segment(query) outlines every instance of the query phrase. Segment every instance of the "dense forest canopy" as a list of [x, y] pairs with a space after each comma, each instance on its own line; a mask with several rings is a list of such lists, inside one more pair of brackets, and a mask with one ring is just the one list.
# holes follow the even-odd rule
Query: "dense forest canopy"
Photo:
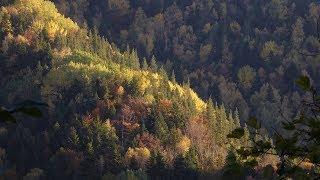
[[[316, 91], [320, 84], [320, 54], [319, 27], [320, 4], [314, 0], [162, 0], [1, 0], [0, 5], [0, 160], [0, 179], [202, 179], [280, 179], [288, 176], [292, 178], [319, 178], [318, 158], [320, 146], [317, 138], [309, 142], [292, 132], [295, 128], [306, 127], [303, 131], [309, 137], [318, 137], [320, 133], [319, 113], [319, 97]], [[285, 144], [277, 137], [292, 136]], [[306, 144], [306, 156], [300, 154], [302, 144]], [[305, 111], [301, 106], [307, 106], [309, 111]], [[281, 134], [275, 138], [273, 132]], [[294, 124], [287, 120], [295, 119]]]
[[232, 0], [160, 0], [154, 1], [138, 0], [89, 0], [54, 0], [60, 12], [72, 18], [80, 24], [95, 28], [102, 34], [121, 49], [126, 50], [128, 46], [136, 49], [140, 58], [146, 58], [149, 62], [154, 55], [159, 64], [163, 65], [168, 74], [174, 72], [178, 82], [186, 82], [190, 80], [191, 87], [204, 98], [212, 97], [220, 103], [224, 103], [227, 108], [233, 110], [239, 109], [242, 122], [252, 115], [260, 117], [265, 124], [276, 124], [284, 119], [275, 110], [280, 108], [288, 119], [295, 115], [297, 102], [301, 101], [301, 95], [293, 82], [301, 74], [308, 75], [318, 86], [320, 73], [319, 56], [305, 56], [319, 51], [320, 44], [317, 38], [317, 22], [319, 15], [319, 3], [314, 0], [267, 0], [263, 1], [251, 0], [236, 1]]
[[224, 161], [230, 145], [235, 146], [249, 142], [247, 136], [241, 140], [227, 140], [227, 134], [241, 125], [238, 112], [230, 112], [222, 105], [215, 104], [210, 98], [206, 103], [194, 92], [190, 89], [190, 84], [186, 83], [179, 85], [173, 76], [169, 78], [164, 68], [157, 66], [154, 58], [150, 63], [140, 63], [136, 50], [129, 50], [122, 53], [96, 32], [80, 27], [70, 19], [60, 15], [52, 2], [41, 0], [17, 0], [12, 4], [1, 8], [0, 16], [1, 28], [1, 96], [1, 118], [9, 119], [7, 114], [15, 111], [10, 108], [16, 108], [18, 102], [29, 100], [46, 103], [48, 107], [41, 107], [43, 117], [38, 119], [24, 115], [38, 115], [32, 104], [19, 110], [13, 117], [18, 119], [16, 124], [1, 123], [1, 175], [8, 179], [21, 178], [70, 179], [92, 178], [96, 179], [129, 176], [145, 177], [149, 176], [154, 177], [162, 176], [170, 178], [183, 176], [188, 171], [193, 177], [200, 176], [200, 171], [205, 176], [213, 175], [213, 170], [222, 168], [223, 164], [217, 163]]

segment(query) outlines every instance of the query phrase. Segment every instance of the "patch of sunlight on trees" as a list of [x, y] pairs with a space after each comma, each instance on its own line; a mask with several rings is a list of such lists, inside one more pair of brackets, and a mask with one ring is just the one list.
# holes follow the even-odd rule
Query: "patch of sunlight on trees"
[[188, 88], [189, 94], [191, 98], [195, 103], [196, 109], [197, 111], [202, 112], [206, 107], [206, 103], [203, 102], [203, 100], [201, 100], [198, 96], [193, 90], [189, 88], [189, 90]]
[[151, 86], [151, 83], [149, 79], [146, 78], [148, 77], [143, 76], [139, 79], [138, 84], [139, 93], [140, 91], [143, 95], [144, 94], [146, 89]]
[[283, 47], [279, 46], [275, 41], [266, 41], [264, 45], [260, 55], [263, 59], [268, 59], [273, 56], [281, 56], [283, 52]]
[[150, 150], [148, 148], [144, 147], [139, 147], [133, 148], [129, 147], [125, 155], [125, 161], [127, 165], [129, 165], [133, 162], [137, 163], [140, 168], [143, 168], [146, 164], [150, 158], [151, 154]]
[[58, 12], [58, 11], [53, 3], [54, 2], [39, 0], [18, 0], [15, 7], [16, 7], [18, 12], [27, 12], [34, 18], [32, 22], [33, 22], [32, 26], [33, 30], [38, 31], [38, 32], [44, 29], [47, 31], [50, 38], [54, 38], [57, 33], [61, 34], [65, 36], [66, 36], [69, 31], [78, 30], [79, 30], [79, 28], [77, 24], [73, 22], [70, 18], [66, 18]]
[[176, 144], [176, 148], [178, 152], [184, 156], [187, 154], [191, 146], [191, 141], [187, 136], [183, 136], [180, 141]]
[[111, 137], [111, 139], [118, 139], [117, 135], [116, 134], [116, 130], [112, 125], [110, 121], [111, 120], [108, 120], [102, 124], [101, 129], [102, 127], [102, 132], [104, 132], [107, 137]]
[[[154, 94], [145, 92], [149, 92], [148, 89], [159, 89], [161, 85], [161, 81], [163, 78], [160, 74], [147, 71], [138, 70], [134, 70], [124, 67], [119, 64], [109, 61], [100, 58], [90, 53], [82, 51], [75, 51], [73, 54], [65, 58], [65, 62], [66, 64], [56, 68], [55, 70], [51, 71], [48, 77], [49, 81], [55, 81], [51, 84], [56, 84], [61, 85], [61, 87], [67, 86], [68, 84], [72, 84], [71, 82], [79, 78], [84, 78], [89, 82], [97, 78], [107, 78], [111, 76], [118, 78], [120, 81], [124, 81], [128, 83], [132, 83], [135, 78], [137, 79], [137, 88], [139, 92], [149, 104], [155, 101]], [[196, 93], [188, 87], [183, 87], [178, 84], [168, 81], [169, 88], [171, 92], [177, 91], [180, 97], [189, 97], [194, 103], [196, 109], [198, 113], [202, 112], [206, 107], [206, 103], [200, 99]]]

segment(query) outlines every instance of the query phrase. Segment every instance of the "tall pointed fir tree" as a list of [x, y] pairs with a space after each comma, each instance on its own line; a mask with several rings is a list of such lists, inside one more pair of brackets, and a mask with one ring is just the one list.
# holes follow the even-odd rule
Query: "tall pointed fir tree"
[[168, 139], [169, 129], [162, 114], [160, 113], [159, 113], [156, 118], [155, 121], [155, 126], [154, 124], [155, 132], [158, 137], [162, 142], [166, 142]]
[[150, 67], [153, 72], [157, 72], [158, 70], [158, 68], [155, 56], [153, 55], [150, 62]]
[[145, 71], [149, 69], [149, 68], [146, 58], [143, 58], [142, 67], [141, 66], [142, 70], [146, 70]]

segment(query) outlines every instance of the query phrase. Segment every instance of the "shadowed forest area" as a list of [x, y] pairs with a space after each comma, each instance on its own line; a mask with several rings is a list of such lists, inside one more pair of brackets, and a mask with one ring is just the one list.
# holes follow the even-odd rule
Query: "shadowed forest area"
[[318, 179], [320, 159], [320, 97], [319, 93], [320, 77], [320, 3], [315, 0], [153, 0], [1, 0], [0, 7], [0, 179], [41, 180], [46, 179], [241, 179]]

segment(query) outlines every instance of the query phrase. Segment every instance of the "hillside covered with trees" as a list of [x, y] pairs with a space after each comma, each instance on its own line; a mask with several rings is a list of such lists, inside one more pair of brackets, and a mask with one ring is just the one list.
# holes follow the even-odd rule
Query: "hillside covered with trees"
[[[317, 21], [319, 16], [319, 2], [315, 0], [244, 0], [240, 1], [232, 0], [152, 0], [54, 0], [60, 12], [72, 18], [80, 24], [94, 28], [124, 51], [128, 47], [136, 49], [140, 58], [146, 58], [148, 62], [155, 56], [159, 65], [163, 65], [168, 74], [175, 73], [177, 81], [181, 83], [190, 80], [191, 87], [203, 98], [214, 98], [219, 104], [223, 103], [227, 109], [238, 110], [242, 123], [250, 116], [258, 116], [269, 131], [279, 125], [286, 118], [293, 118], [296, 114], [299, 102], [304, 98], [294, 82], [301, 74], [308, 75], [318, 86], [320, 77], [319, 48]], [[275, 127], [270, 127], [271, 123]], [[280, 108], [281, 112], [277, 112]]]
[[241, 127], [238, 112], [227, 111], [223, 105], [218, 105], [210, 99], [205, 102], [192, 91], [188, 82], [179, 85], [173, 77], [169, 77], [163, 67], [158, 67], [154, 60], [149, 63], [144, 62], [140, 64], [136, 50], [129, 50], [122, 53], [94, 31], [81, 28], [71, 20], [58, 13], [53, 2], [41, 0], [19, 0], [1, 8], [0, 14], [1, 30], [0, 34], [1, 46], [1, 81], [0, 100], [2, 107], [1, 118], [12, 120], [6, 112], [20, 106], [19, 102], [41, 102], [47, 104], [39, 112], [31, 105], [14, 115], [16, 122], [2, 123], [0, 131], [0, 175], [6, 179], [34, 178], [51, 179], [123, 178], [127, 177], [152, 178], [163, 177], [172, 178], [185, 176], [191, 178], [202, 176], [210, 176], [223, 167], [229, 148], [249, 142], [247, 137], [240, 140], [228, 140], [227, 136], [234, 128]]
[[319, 179], [320, 151], [320, 97], [318, 93], [320, 70], [319, 3], [314, 0], [226, 0], [134, 0], [0, 0], [0, 179], [38, 179], [186, 179]]

